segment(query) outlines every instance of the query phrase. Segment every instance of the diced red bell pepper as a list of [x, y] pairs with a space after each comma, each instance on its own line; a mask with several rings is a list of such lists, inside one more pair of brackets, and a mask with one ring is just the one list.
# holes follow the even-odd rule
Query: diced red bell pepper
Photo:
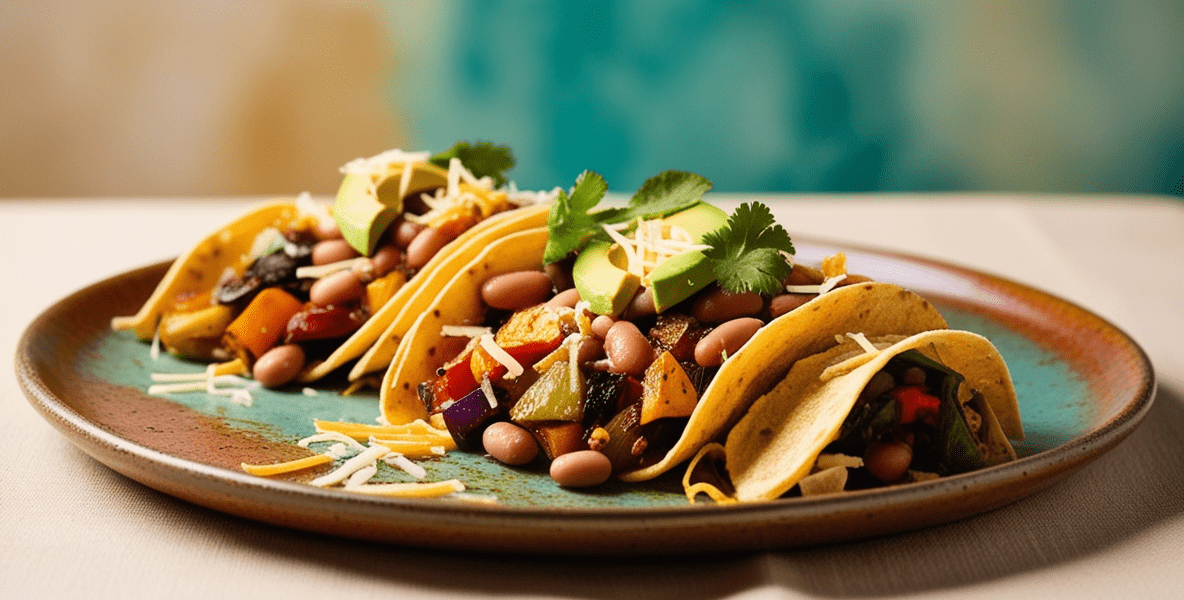
[[433, 384], [433, 396], [431, 410], [435, 411], [444, 403], [460, 399], [478, 387], [478, 382], [473, 376], [470, 364], [473, 353], [469, 350], [443, 368], [443, 374], [438, 377]]
[[[576, 330], [574, 315], [571, 311], [562, 312], [546, 305], [539, 305], [515, 313], [498, 331], [495, 337], [496, 344], [502, 348], [524, 367], [528, 368], [551, 352], [558, 348], [565, 338]], [[474, 352], [471, 368], [475, 380], [479, 380], [483, 375], [493, 380], [504, 375], [508, 369], [495, 360], [483, 349], [478, 347]]]
[[928, 389], [923, 386], [898, 386], [889, 392], [898, 402], [900, 406], [900, 424], [907, 424], [920, 421], [935, 425], [940, 405], [940, 399], [927, 393]]
[[300, 311], [295, 314], [287, 321], [286, 334], [284, 338], [285, 343], [290, 343], [342, 337], [352, 334], [367, 320], [366, 312], [355, 306], [318, 306], [307, 302]]

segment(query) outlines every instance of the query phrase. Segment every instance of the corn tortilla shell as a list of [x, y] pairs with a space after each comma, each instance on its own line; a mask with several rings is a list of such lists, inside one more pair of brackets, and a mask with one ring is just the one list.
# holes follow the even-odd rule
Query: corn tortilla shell
[[852, 331], [861, 331], [870, 336], [894, 334], [907, 335], [948, 327], [946, 321], [930, 303], [916, 294], [893, 284], [868, 282], [838, 288], [820, 296], [767, 324], [734, 355], [727, 359], [703, 394], [680, 439], [660, 462], [642, 469], [621, 474], [620, 479], [627, 481], [640, 481], [650, 479], [693, 457], [701, 447], [727, 432], [744, 414], [755, 400], [782, 379], [797, 360], [821, 352], [834, 344], [834, 337]]
[[[818, 455], [838, 435], [840, 428], [868, 381], [893, 357], [907, 350], [916, 349], [966, 377], [961, 393], [968, 395], [971, 388], [981, 390], [995, 416], [984, 415], [994, 453], [1014, 453], [1005, 438], [1023, 439], [1023, 432], [1015, 392], [1005, 363], [993, 345], [984, 337], [965, 331], [938, 330], [919, 333], [898, 341], [894, 338], [882, 339], [876, 347], [885, 346], [881, 351], [848, 372], [823, 381], [821, 373], [850, 356], [851, 342], [845, 343], [797, 361], [780, 383], [757, 400], [727, 436], [725, 451], [727, 469], [739, 501], [771, 500], [781, 496], [808, 475]], [[857, 324], [852, 324], [851, 332], [863, 331]]]
[[365, 374], [386, 368], [395, 355], [395, 349], [416, 317], [454, 273], [470, 261], [491, 241], [512, 232], [545, 224], [549, 205], [533, 205], [500, 213], [483, 220], [463, 233], [435, 254], [429, 262], [324, 361], [315, 365], [299, 377], [299, 382], [306, 383], [322, 378], [353, 359], [361, 357], [351, 371], [349, 378], [355, 380]]
[[253, 207], [249, 212], [202, 239], [190, 250], [176, 259], [141, 309], [134, 316], [117, 316], [112, 319], [112, 328], [117, 331], [131, 329], [142, 340], [152, 340], [158, 322], [163, 312], [169, 308], [178, 294], [190, 292], [199, 293], [211, 290], [216, 285], [224, 270], [229, 267], [239, 272], [246, 268], [247, 254], [251, 249], [257, 235], [269, 227], [275, 227], [281, 231], [299, 217], [299, 211], [293, 201], [275, 201]]
[[405, 336], [408, 343], [399, 343], [383, 381], [380, 394], [382, 416], [391, 424], [401, 424], [427, 418], [427, 411], [417, 393], [418, 384], [435, 378], [435, 370], [456, 356], [457, 342], [467, 342], [466, 338], [447, 338], [441, 334], [442, 325], [470, 325], [478, 323], [484, 314], [480, 291], [481, 285], [492, 276], [517, 271], [542, 269], [542, 257], [548, 234], [546, 227], [539, 227], [510, 234], [488, 243], [469, 264], [455, 272], [426, 308], [419, 313]]

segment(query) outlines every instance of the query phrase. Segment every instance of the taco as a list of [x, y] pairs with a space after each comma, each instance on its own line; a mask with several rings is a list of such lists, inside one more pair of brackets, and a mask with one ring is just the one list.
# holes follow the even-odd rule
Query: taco
[[966, 331], [938, 330], [907, 336], [878, 336], [852, 327], [826, 350], [796, 361], [782, 381], [754, 402], [720, 447], [709, 447], [704, 453], [722, 459], [728, 477], [713, 482], [710, 469], [697, 469], [699, 459], [691, 463], [685, 482], [690, 498], [702, 491], [720, 501], [755, 501], [776, 499], [792, 490], [808, 495], [920, 480], [966, 472], [1014, 460], [1017, 456], [1008, 439], [1024, 438], [1015, 392], [1006, 364], [994, 346], [984, 337]]
[[[694, 178], [663, 173], [660, 186], [645, 184], [627, 207], [604, 217], [604, 221], [626, 215], [628, 224], [607, 234], [611, 241], [585, 240], [571, 252], [553, 252], [557, 237], [564, 236], [562, 210], [579, 204], [585, 174], [568, 197], [562, 192], [552, 207], [547, 227], [525, 230], [489, 244], [466, 268], [457, 271], [407, 333], [382, 381], [382, 417], [393, 425], [428, 418], [447, 426], [461, 449], [480, 450], [482, 433], [490, 423], [509, 420], [531, 433], [549, 459], [591, 448], [606, 456], [616, 477], [631, 481], [653, 478], [692, 457], [700, 447], [723, 433], [742, 416], [749, 403], [779, 380], [794, 360], [823, 350], [829, 338], [854, 328], [881, 334], [907, 335], [947, 326], [929, 302], [896, 286], [846, 274], [842, 256], [832, 257], [821, 269], [789, 264], [784, 251], [773, 251], [775, 260], [786, 261], [786, 273], [773, 280], [773, 292], [727, 290], [713, 273], [707, 240], [715, 243], [761, 211], [745, 204], [731, 218], [701, 200], [701, 186], [682, 207], [669, 210], [669, 193]], [[666, 243], [679, 249], [640, 273], [632, 273], [629, 255], [655, 254]], [[663, 206], [656, 214], [646, 214], [639, 206]], [[679, 268], [663, 280], [663, 264]], [[754, 234], [765, 234], [773, 227], [764, 221]], [[658, 188], [664, 191], [651, 197], [644, 192]]]
[[[260, 382], [273, 388], [294, 380], [311, 383], [356, 358], [377, 343], [404, 303], [421, 292], [431, 295], [451, 276], [450, 270], [469, 261], [487, 241], [546, 219], [546, 194], [526, 194], [494, 187], [507, 156], [503, 148], [459, 145], [440, 155], [391, 151], [343, 166], [345, 176], [332, 211], [304, 196], [295, 202], [274, 202], [257, 208], [201, 241], [193, 250], [178, 258], [137, 315], [112, 319], [113, 329], [131, 329], [144, 341], [158, 333], [165, 349], [181, 357], [207, 361], [237, 360], [242, 369], [255, 372]], [[486, 168], [472, 173], [458, 155]]]

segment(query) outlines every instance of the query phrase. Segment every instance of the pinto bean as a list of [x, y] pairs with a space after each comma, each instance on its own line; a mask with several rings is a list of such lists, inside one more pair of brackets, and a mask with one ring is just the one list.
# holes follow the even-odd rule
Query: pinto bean
[[346, 304], [360, 298], [364, 291], [364, 287], [358, 274], [350, 270], [343, 270], [328, 275], [317, 280], [309, 289], [309, 301], [318, 306], [325, 306]]
[[790, 312], [817, 297], [817, 294], [790, 293], [784, 293], [773, 297], [770, 301], [769, 310], [772, 318], [776, 318]]
[[358, 257], [359, 253], [344, 239], [332, 239], [319, 242], [313, 246], [311, 256], [313, 265], [323, 265]]
[[412, 268], [421, 268], [441, 249], [454, 239], [442, 230], [431, 228], [424, 228], [411, 242], [407, 248], [407, 265]]
[[566, 258], [558, 262], [550, 263], [544, 266], [544, 272], [552, 279], [555, 289], [561, 292], [574, 287], [574, 281], [572, 275], [572, 266], [574, 263], [574, 258]]
[[656, 308], [653, 297], [652, 290], [647, 287], [640, 288], [625, 309], [622, 314], [623, 318], [632, 320], [656, 314]]
[[594, 335], [602, 339], [605, 339], [609, 330], [616, 321], [612, 317], [605, 315], [597, 315], [592, 321], [591, 326], [591, 330]]
[[533, 436], [523, 428], [511, 422], [501, 421], [490, 425], [483, 434], [482, 440], [485, 451], [498, 461], [510, 465], [523, 465], [531, 462], [538, 455], [539, 447]]
[[906, 369], [901, 373], [901, 384], [908, 386], [918, 386], [926, 384], [926, 374], [923, 368], [913, 366]]
[[814, 285], [821, 284], [825, 279], [820, 270], [800, 264], [794, 266], [790, 274], [783, 283], [787, 285]]
[[370, 258], [363, 257], [352, 264], [351, 270], [356, 274], [363, 285], [370, 283], [377, 277], [373, 260]]
[[890, 441], [886, 442], [874, 442], [868, 446], [863, 458], [865, 467], [870, 474], [881, 482], [890, 483], [900, 480], [907, 471], [913, 457], [913, 449], [907, 444], [902, 441]]
[[865, 276], [852, 274], [847, 274], [847, 276], [836, 284], [836, 288], [874, 281], [870, 278]]
[[560, 455], [553, 460], [550, 469], [550, 475], [560, 486], [575, 488], [596, 486], [608, 480], [612, 472], [612, 462], [603, 454], [594, 450], [583, 450]]
[[293, 380], [300, 372], [306, 362], [306, 356], [302, 347], [296, 344], [284, 344], [272, 348], [258, 358], [252, 368], [252, 375], [263, 387], [274, 388], [282, 386]]
[[542, 303], [551, 295], [552, 283], [549, 277], [541, 271], [517, 271], [494, 276], [484, 282], [480, 290], [481, 297], [485, 304], [495, 309], [508, 310], [518, 310]]
[[342, 233], [335, 219], [330, 218], [319, 219], [314, 229], [314, 235], [320, 240], [341, 239]]
[[748, 292], [734, 293], [717, 286], [713, 286], [696, 296], [691, 305], [691, 315], [701, 322], [706, 323], [720, 323], [741, 317], [747, 317], [755, 315], [761, 311], [764, 305], [763, 299], [757, 292]]
[[426, 228], [426, 226], [406, 220], [401, 219], [389, 229], [391, 241], [398, 247], [402, 249], [407, 249], [418, 234]]
[[389, 273], [397, 267], [402, 260], [403, 256], [403, 252], [396, 246], [392, 244], [384, 244], [378, 248], [372, 258], [375, 277], [382, 277]]
[[574, 308], [581, 298], [577, 289], [572, 288], [557, 293], [554, 297], [547, 301], [548, 306], [561, 307]]
[[635, 375], [641, 375], [654, 360], [653, 350], [639, 328], [631, 322], [622, 320], [616, 322], [611, 326], [606, 334], [604, 348], [610, 363], [610, 371]]
[[736, 353], [764, 324], [759, 319], [748, 317], [742, 317], [723, 323], [704, 336], [696, 345], [694, 349], [694, 355], [696, 363], [703, 367], [719, 366], [723, 361], [725, 355], [730, 356]]
[[605, 357], [605, 349], [603, 341], [595, 337], [585, 337], [580, 343], [577, 352], [577, 364], [581, 366]]

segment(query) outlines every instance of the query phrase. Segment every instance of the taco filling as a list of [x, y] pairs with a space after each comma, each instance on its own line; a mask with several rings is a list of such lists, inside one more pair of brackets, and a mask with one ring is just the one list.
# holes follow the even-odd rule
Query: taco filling
[[[722, 365], [770, 322], [835, 287], [868, 281], [846, 273], [842, 255], [832, 256], [820, 270], [791, 264], [792, 243], [764, 205], [743, 205], [730, 217], [699, 199], [711, 185], [695, 174], [668, 172], [646, 182], [626, 208], [589, 211], [599, 198], [587, 188], [604, 184], [594, 173], [582, 175], [569, 197], [562, 193], [552, 209], [542, 269], [501, 272], [481, 282], [479, 312], [464, 324], [444, 324], [439, 336], [446, 341], [428, 353], [454, 348], [429, 380], [415, 382], [415, 392], [426, 413], [446, 426], [462, 450], [484, 451], [501, 460], [501, 441], [490, 444], [485, 433], [490, 424], [509, 423], [531, 435], [515, 435], [516, 444], [539, 447], [550, 461], [592, 449], [607, 459], [604, 476], [641, 470], [662, 460], [677, 441]], [[759, 252], [759, 261], [738, 251], [716, 259], [735, 240], [747, 241], [746, 253]], [[756, 275], [719, 276], [720, 263], [742, 272], [746, 266]], [[587, 219], [574, 228], [566, 218]], [[563, 211], [580, 207], [579, 218]], [[407, 361], [426, 359], [422, 352]]]
[[[1023, 439], [1014, 390], [1004, 362], [989, 341], [973, 333], [947, 330], [869, 339], [861, 334], [848, 333], [834, 348], [796, 362], [783, 382], [760, 398], [727, 437], [725, 445], [705, 448], [698, 460], [692, 462], [684, 482], [691, 498], [702, 491], [718, 501], [770, 500], [785, 494], [808, 496], [920, 481], [968, 472], [1014, 460], [1017, 456], [1007, 438]], [[711, 472], [721, 459], [726, 473]]]
[[344, 178], [331, 212], [304, 197], [297, 208], [255, 230], [248, 249], [237, 262], [226, 265], [209, 287], [187, 289], [165, 300], [159, 316], [159, 340], [167, 351], [184, 358], [206, 361], [236, 361], [266, 387], [280, 387], [313, 368], [356, 332], [409, 281], [423, 270], [430, 268], [437, 253], [488, 218], [538, 200], [538, 196], [504, 188], [502, 170], [514, 164], [506, 148], [460, 144], [436, 156], [392, 150], [367, 159], [358, 159], [342, 167]]

